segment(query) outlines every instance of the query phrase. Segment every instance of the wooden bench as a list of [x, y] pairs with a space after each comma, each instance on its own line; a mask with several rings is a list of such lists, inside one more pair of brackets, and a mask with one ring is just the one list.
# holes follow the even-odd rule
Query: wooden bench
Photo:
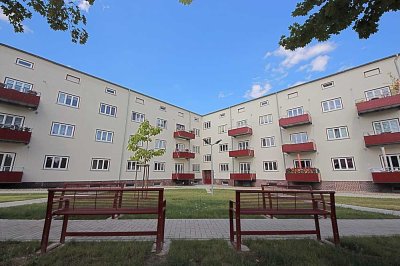
[[[339, 235], [336, 216], [334, 191], [295, 190], [236, 190], [235, 201], [229, 201], [230, 240], [237, 250], [241, 250], [242, 235], [283, 235], [306, 234], [316, 234], [318, 240], [321, 240], [321, 236], [319, 222], [319, 216], [330, 216], [335, 244], [339, 245]], [[246, 231], [242, 230], [241, 223], [241, 215], [261, 215], [274, 217], [279, 216], [302, 216], [309, 215], [314, 218], [315, 230], [260, 230], [254, 231], [250, 230]]]
[[[64, 243], [67, 236], [139, 236], [156, 235], [156, 251], [160, 253], [164, 240], [164, 235], [166, 204], [163, 188], [146, 188], [148, 189], [136, 188], [106, 187], [95, 187], [81, 188], [57, 188], [48, 190], [48, 198], [46, 215], [41, 243], [41, 253], [45, 253], [48, 248], [48, 243], [51, 224], [53, 217], [62, 216], [63, 221], [60, 239], [60, 244]], [[157, 228], [153, 231], [135, 231], [119, 232], [107, 231], [95, 232], [91, 231], [79, 232], [76, 231], [72, 232], [67, 231], [69, 216], [76, 216], [103, 215], [121, 215], [123, 214], [151, 214], [157, 216]]]

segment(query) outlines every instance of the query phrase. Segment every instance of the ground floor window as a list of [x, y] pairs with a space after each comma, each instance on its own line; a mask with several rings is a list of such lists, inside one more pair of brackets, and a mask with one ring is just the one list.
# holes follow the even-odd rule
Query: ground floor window
[[44, 169], [45, 169], [66, 170], [68, 167], [69, 157], [65, 156], [58, 156], [50, 155], [46, 155], [45, 158]]
[[138, 166], [138, 162], [136, 161], [128, 160], [127, 163], [127, 171], [141, 171], [140, 167]]
[[332, 158], [332, 163], [334, 171], [335, 170], [355, 170], [355, 166], [354, 159], [353, 157], [342, 157], [340, 158]]
[[154, 165], [154, 171], [165, 171], [165, 162], [155, 162]]
[[227, 163], [221, 163], [220, 166], [220, 172], [228, 172], [229, 170], [229, 164]]
[[110, 159], [92, 159], [91, 170], [99, 170], [108, 171], [110, 166]]
[[277, 171], [278, 169], [277, 165], [277, 161], [264, 161], [263, 163], [263, 167], [264, 171]]

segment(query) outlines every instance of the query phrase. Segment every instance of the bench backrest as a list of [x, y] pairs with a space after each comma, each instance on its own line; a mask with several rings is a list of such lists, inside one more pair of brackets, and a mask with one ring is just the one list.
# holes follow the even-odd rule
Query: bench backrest
[[269, 184], [261, 185], [262, 190], [287, 190], [291, 189], [298, 190], [312, 190], [312, 187], [309, 185], [279, 185], [275, 183], [267, 183]]
[[116, 181], [96, 182], [90, 182], [84, 181], [86, 182], [69, 182], [63, 183], [63, 188], [80, 188], [103, 187], [120, 187], [122, 188], [126, 186], [127, 184], [127, 182], [120, 181]]

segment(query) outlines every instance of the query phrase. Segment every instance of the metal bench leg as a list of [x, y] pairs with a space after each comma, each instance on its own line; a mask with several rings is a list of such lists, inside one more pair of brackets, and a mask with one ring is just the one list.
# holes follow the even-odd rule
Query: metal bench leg
[[236, 249], [239, 251], [241, 251], [241, 229], [240, 212], [240, 208], [239, 201], [240, 203], [240, 199], [237, 195], [236, 202], [236, 210], [235, 214], [236, 222]]
[[49, 191], [47, 204], [46, 215], [43, 231], [42, 235], [41, 244], [41, 254], [46, 253], [47, 249], [49, 236], [52, 219], [52, 208], [53, 202], [54, 192]]
[[233, 218], [233, 203], [231, 200], [229, 203], [229, 218], [230, 234], [230, 240], [233, 244], [234, 240], [234, 231], [233, 227], [234, 229]]
[[62, 228], [61, 232], [60, 243], [64, 244], [65, 242], [65, 240], [67, 228], [69, 217], [69, 215], [64, 215], [63, 220]]
[[321, 237], [320, 228], [318, 215], [314, 215], [315, 226], [316, 230], [317, 238], [320, 242], [321, 241]]
[[333, 235], [334, 239], [334, 244], [338, 246], [339, 244], [340, 246], [340, 241], [338, 228], [337, 221], [335, 203], [335, 199], [334, 194], [330, 194], [331, 211], [330, 215], [332, 226]]

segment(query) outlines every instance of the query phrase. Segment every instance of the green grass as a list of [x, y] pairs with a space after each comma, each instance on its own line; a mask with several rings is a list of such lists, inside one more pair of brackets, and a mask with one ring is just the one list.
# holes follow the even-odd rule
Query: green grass
[[47, 198], [47, 194], [39, 193], [41, 194], [35, 193], [30, 193], [26, 194], [18, 193], [19, 194], [13, 193], [7, 193], [5, 194], [0, 194], [0, 203], [8, 202], [19, 201], [34, 199], [43, 198]]
[[395, 199], [389, 198], [377, 198], [351, 197], [337, 196], [336, 198], [336, 202], [342, 204], [346, 204], [359, 206], [384, 209], [393, 210], [395, 210], [400, 211], [400, 198]]
[[37, 248], [39, 247], [39, 243], [35, 241], [36, 242], [26, 242], [8, 241], [0, 242], [0, 265], [22, 265], [29, 259], [28, 256], [32, 256]]

